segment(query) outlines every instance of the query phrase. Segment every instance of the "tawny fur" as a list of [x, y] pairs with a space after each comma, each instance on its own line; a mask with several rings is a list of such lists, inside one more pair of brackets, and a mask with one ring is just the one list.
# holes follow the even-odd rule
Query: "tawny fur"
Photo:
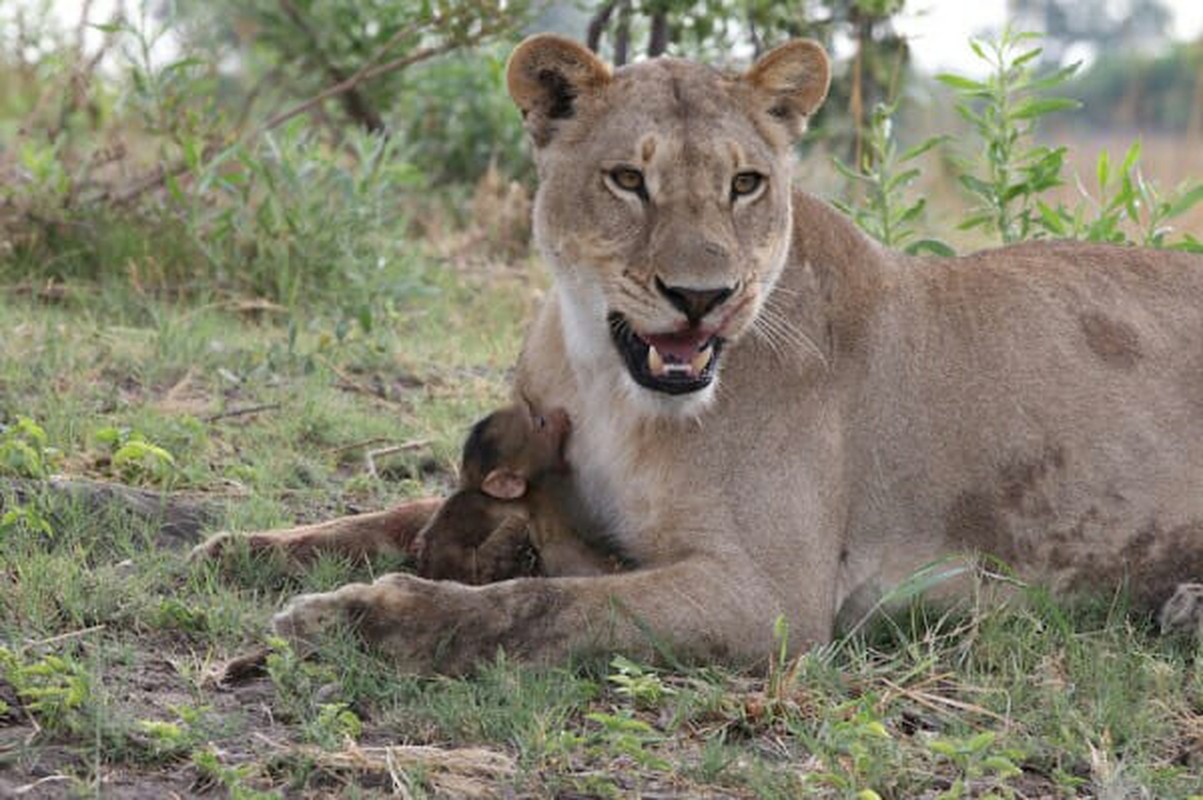
[[[1126, 579], [1137, 598], [1162, 603], [1178, 583], [1203, 579], [1203, 258], [1179, 253], [1081, 244], [1029, 244], [952, 259], [914, 259], [880, 248], [820, 200], [790, 189], [791, 143], [827, 87], [826, 63], [814, 45], [797, 44], [741, 78], [683, 61], [661, 58], [610, 72], [583, 49], [555, 37], [536, 37], [521, 45], [510, 63], [511, 83], [532, 135], [541, 183], [535, 206], [535, 235], [556, 285], [528, 336], [516, 380], [537, 404], [565, 407], [576, 423], [569, 451], [582, 518], [639, 567], [602, 577], [529, 579], [473, 588], [396, 576], [296, 600], [276, 619], [280, 631], [303, 638], [333, 619], [359, 618], [366, 637], [392, 652], [404, 668], [462, 670], [500, 646], [521, 658], [554, 662], [579, 649], [614, 648], [648, 655], [655, 641], [702, 658], [757, 659], [769, 652], [774, 617], [785, 615], [795, 649], [830, 639], [838, 616], [854, 620], [918, 567], [948, 556], [985, 551], [1009, 563], [1021, 577], [1065, 590], [1109, 591]], [[658, 396], [631, 381], [606, 330], [606, 314], [617, 309], [642, 332], [670, 331], [680, 316], [650, 285], [657, 276], [671, 285], [740, 287], [720, 325], [732, 340], [722, 357], [717, 387], [680, 397]], [[615, 193], [604, 172], [618, 162], [643, 170], [651, 204]], [[730, 205], [726, 191], [734, 171], [751, 167], [768, 174], [767, 188], [749, 203]], [[530, 81], [549, 70], [570, 82]]]

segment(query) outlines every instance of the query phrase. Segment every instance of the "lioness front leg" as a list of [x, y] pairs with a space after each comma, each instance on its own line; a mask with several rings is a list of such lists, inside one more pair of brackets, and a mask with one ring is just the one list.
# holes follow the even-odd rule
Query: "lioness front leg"
[[277, 551], [294, 561], [308, 561], [321, 552], [335, 553], [355, 558], [406, 553], [414, 538], [434, 514], [442, 503], [440, 498], [422, 498], [387, 510], [344, 517], [322, 523], [286, 529], [241, 534], [227, 532], [217, 533], [191, 551], [193, 560], [216, 557], [237, 540], [245, 540], [250, 550], [260, 552]]
[[[433, 582], [403, 574], [387, 575], [370, 584], [350, 584], [333, 592], [298, 596], [273, 621], [278, 634], [305, 644], [318, 632], [337, 621], [351, 624], [368, 643], [390, 654], [405, 671], [463, 673], [482, 659], [492, 658], [500, 647], [511, 656], [527, 662], [558, 663], [575, 654], [616, 650], [640, 658], [653, 658], [662, 644], [673, 656], [738, 661], [760, 661], [771, 651], [773, 620], [787, 609], [767, 591], [761, 575], [709, 559], [695, 558], [674, 565], [596, 577], [520, 579], [477, 587], [448, 582]], [[829, 639], [831, 610], [827, 602], [791, 615], [791, 647], [798, 649]]]

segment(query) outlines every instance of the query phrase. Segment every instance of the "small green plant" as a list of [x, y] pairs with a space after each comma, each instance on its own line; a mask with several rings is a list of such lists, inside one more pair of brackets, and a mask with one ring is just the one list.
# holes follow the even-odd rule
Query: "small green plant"
[[871, 115], [862, 162], [854, 169], [838, 158], [832, 159], [838, 170], [849, 182], [854, 191], [858, 188], [863, 191], [864, 201], [860, 205], [836, 200], [835, 205], [850, 216], [864, 230], [887, 247], [900, 248], [911, 254], [930, 253], [947, 257], [956, 254], [946, 243], [930, 238], [920, 238], [915, 224], [921, 217], [927, 204], [923, 197], [909, 203], [906, 192], [922, 172], [910, 164], [943, 142], [947, 136], [931, 137], [900, 154], [892, 132], [892, 120], [896, 106], [879, 104]]
[[883, 723], [875, 708], [876, 698], [871, 695], [866, 695], [833, 708], [829, 718], [814, 737], [803, 736], [824, 768], [806, 776], [806, 782], [833, 787], [844, 797], [857, 800], [880, 800], [881, 795], [878, 790], [884, 790], [897, 773], [898, 749], [896, 742]]
[[338, 747], [348, 739], [356, 739], [362, 734], [362, 722], [348, 704], [343, 702], [323, 702], [319, 699], [327, 688], [337, 683], [337, 676], [331, 667], [305, 660], [285, 640], [273, 638], [268, 641], [272, 651], [268, 656], [266, 665], [268, 674], [276, 689], [276, 704], [283, 717], [299, 723], [305, 738], [326, 749]]
[[18, 416], [15, 423], [7, 426], [0, 425], [0, 474], [25, 478], [42, 479], [48, 477], [54, 464], [62, 456], [59, 451], [48, 446], [48, 438], [44, 429], [30, 417]]
[[140, 432], [126, 428], [110, 427], [99, 428], [93, 435], [94, 440], [112, 450], [111, 463], [114, 470], [122, 479], [130, 482], [162, 485], [170, 482], [176, 475], [176, 462], [174, 456], [164, 448], [151, 442]]
[[622, 656], [615, 656], [609, 664], [614, 671], [607, 676], [607, 680], [616, 686], [615, 691], [619, 694], [630, 698], [639, 706], [645, 708], [657, 708], [665, 697], [676, 693], [672, 687], [666, 686], [655, 671], [650, 668], [640, 665]]
[[302, 727], [306, 737], [326, 749], [334, 749], [349, 740], [357, 740], [362, 734], [362, 721], [346, 702], [320, 703], [317, 708], [317, 716]]
[[88, 702], [92, 696], [92, 677], [79, 663], [67, 657], [51, 654], [29, 660], [24, 653], [0, 646], [0, 673], [14, 689], [25, 711], [35, 718], [42, 729], [52, 734], [80, 734], [89, 728]]
[[959, 180], [978, 203], [959, 227], [964, 230], [980, 228], [993, 232], [1004, 244], [1024, 240], [1040, 229], [1035, 201], [1044, 192], [1061, 184], [1066, 148], [1035, 145], [1032, 138], [1038, 121], [1052, 113], [1081, 106], [1077, 100], [1041, 94], [1062, 84], [1077, 71], [1077, 63], [1038, 77], [1034, 65], [1043, 50], [1028, 45], [1040, 35], [1007, 28], [997, 40], [969, 42], [974, 54], [991, 68], [991, 75], [982, 82], [955, 73], [936, 76], [962, 98], [956, 107], [981, 142], [982, 152], [975, 164], [966, 164]]
[[586, 715], [586, 719], [600, 727], [588, 737], [589, 749], [599, 754], [608, 756], [619, 755], [627, 756], [641, 766], [654, 769], [670, 769], [668, 762], [652, 753], [647, 747], [664, 741], [665, 737], [648, 723], [634, 717], [630, 711], [621, 710], [617, 713], [592, 712]]
[[28, 505], [14, 505], [0, 516], [0, 543], [11, 536], [21, 536], [25, 537], [38, 536], [53, 539], [54, 531], [50, 523], [36, 507]]
[[[1023, 757], [1019, 750], [996, 747], [997, 735], [989, 730], [966, 738], [941, 738], [930, 742], [929, 747], [935, 753], [951, 762], [959, 774], [948, 790], [939, 794], [940, 800], [959, 800], [967, 795], [971, 785], [975, 796], [982, 796], [983, 789], [989, 792], [999, 792], [1008, 797], [1014, 794], [1004, 785], [1007, 779], [1021, 775], [1022, 771], [1014, 761]], [[992, 793], [984, 796], [997, 796]]]
[[212, 748], [204, 748], [193, 752], [191, 760], [199, 776], [202, 786], [221, 786], [226, 789], [231, 800], [278, 800], [282, 795], [277, 792], [263, 792], [248, 786], [247, 781], [257, 774], [259, 768], [256, 764], [250, 763], [227, 767]]
[[168, 760], [180, 758], [191, 753], [196, 746], [207, 739], [210, 733], [207, 715], [210, 710], [206, 707], [195, 707], [183, 705], [170, 707], [177, 717], [176, 721], [143, 719], [138, 721], [135, 727], [150, 757], [156, 760]]

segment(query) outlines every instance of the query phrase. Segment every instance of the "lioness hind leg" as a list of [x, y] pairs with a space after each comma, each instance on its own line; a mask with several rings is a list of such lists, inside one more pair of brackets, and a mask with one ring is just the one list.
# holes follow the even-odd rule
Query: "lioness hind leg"
[[1183, 583], [1178, 585], [1174, 593], [1162, 607], [1158, 617], [1162, 633], [1168, 633], [1174, 631], [1187, 631], [1203, 639], [1203, 583]]
[[235, 541], [244, 540], [253, 552], [279, 551], [291, 560], [305, 562], [322, 552], [335, 553], [355, 558], [409, 552], [413, 540], [442, 503], [440, 498], [423, 498], [383, 511], [345, 517], [322, 523], [286, 529], [242, 534], [225, 532], [215, 534], [192, 551], [191, 560], [201, 560], [219, 557]]

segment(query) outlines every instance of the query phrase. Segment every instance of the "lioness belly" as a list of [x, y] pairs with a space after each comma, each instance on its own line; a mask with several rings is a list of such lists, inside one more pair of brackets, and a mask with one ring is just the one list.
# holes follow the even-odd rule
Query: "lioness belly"
[[1097, 260], [1089, 265], [1057, 263], [1055, 247], [1006, 268], [985, 259], [971, 266], [984, 274], [928, 275], [903, 292], [899, 305], [880, 320], [871, 378], [875, 400], [859, 420], [859, 462], [867, 478], [850, 527], [862, 562], [859, 583], [874, 579], [884, 586], [902, 579], [923, 559], [964, 552], [986, 553], [1006, 563], [1022, 577], [1044, 581], [1059, 590], [1106, 590], [1126, 582], [1135, 600], [1161, 603], [1179, 582], [1203, 579], [1203, 320], [1203, 261], [1158, 255], [1146, 271], [1130, 263], [1141, 251], [1085, 250]]

